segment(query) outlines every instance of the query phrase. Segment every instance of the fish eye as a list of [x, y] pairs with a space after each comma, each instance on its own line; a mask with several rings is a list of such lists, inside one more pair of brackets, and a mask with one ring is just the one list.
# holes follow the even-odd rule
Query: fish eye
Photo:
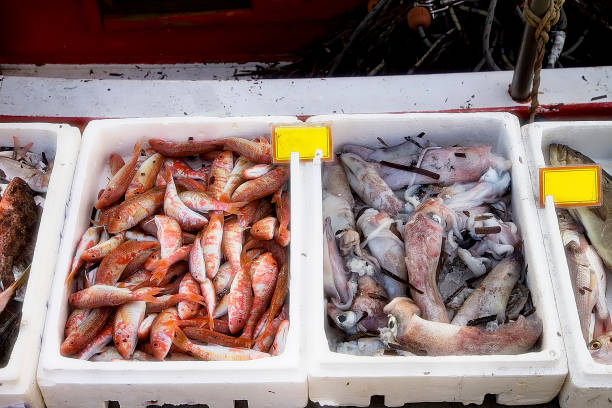
[[599, 350], [601, 347], [601, 342], [596, 340], [593, 340], [589, 345], [589, 349], [594, 350]]

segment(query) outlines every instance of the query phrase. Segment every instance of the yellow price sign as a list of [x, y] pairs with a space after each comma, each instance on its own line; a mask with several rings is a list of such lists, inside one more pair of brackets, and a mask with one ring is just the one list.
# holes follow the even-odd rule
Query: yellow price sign
[[317, 150], [321, 150], [322, 154], [321, 160], [330, 160], [332, 157], [332, 144], [330, 127], [326, 124], [320, 125], [306, 125], [302, 126], [290, 125], [281, 125], [273, 127], [273, 153], [275, 162], [284, 162], [289, 161], [292, 152], [298, 152], [301, 160], [308, 160], [314, 158]]
[[544, 208], [545, 197], [552, 194], [555, 205], [559, 207], [601, 206], [601, 169], [599, 165], [584, 165], [582, 166], [571, 166], [549, 167], [539, 169], [540, 193], [540, 205]]

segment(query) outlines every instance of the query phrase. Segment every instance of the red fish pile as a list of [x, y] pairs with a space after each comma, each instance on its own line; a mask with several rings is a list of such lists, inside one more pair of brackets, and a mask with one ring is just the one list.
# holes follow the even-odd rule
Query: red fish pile
[[[271, 144], [264, 138], [256, 139], [228, 138], [210, 141], [196, 141], [191, 139], [185, 142], [149, 139], [150, 149], [137, 142], [127, 163], [117, 154], [110, 155], [109, 162], [112, 177], [95, 202], [96, 219], [83, 235], [77, 247], [66, 283], [73, 292], [68, 299], [72, 310], [65, 325], [65, 338], [60, 349], [61, 355], [95, 361], [107, 361], [119, 359], [157, 360], [195, 358], [205, 360], [247, 360], [282, 354], [289, 327], [288, 306], [285, 302], [289, 273], [286, 251], [290, 238], [289, 223], [288, 166], [272, 164]], [[195, 170], [179, 157], [197, 156], [209, 164]]]

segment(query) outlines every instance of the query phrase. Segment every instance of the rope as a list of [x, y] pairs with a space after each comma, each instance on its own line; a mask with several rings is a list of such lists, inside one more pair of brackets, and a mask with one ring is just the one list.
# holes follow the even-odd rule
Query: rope
[[375, 6], [366, 16], [359, 24], [350, 37], [348, 41], [343, 49], [330, 69], [327, 75], [329, 77], [333, 76], [342, 63], [344, 58], [350, 49], [354, 44], [356, 40], [364, 29], [376, 18], [379, 13], [387, 4], [390, 0], [381, 0]]
[[500, 70], [499, 66], [495, 62], [492, 56], [490, 45], [490, 38], [491, 30], [496, 8], [497, 0], [490, 0], [487, 17], [486, 16], [485, 23], [483, 33], [483, 53], [486, 61], [489, 67], [496, 71]]
[[536, 55], [536, 59], [534, 65], [534, 75], [531, 94], [531, 105], [529, 110], [530, 116], [530, 123], [533, 123], [537, 109], [539, 105], [538, 96], [538, 92], [540, 84], [540, 77], [545, 51], [545, 47], [549, 39], [548, 33], [552, 26], [556, 24], [560, 17], [560, 11], [565, 0], [551, 0], [550, 6], [544, 16], [538, 17], [533, 11], [527, 1], [524, 7], [523, 12], [526, 22], [536, 29], [534, 36], [537, 42]]

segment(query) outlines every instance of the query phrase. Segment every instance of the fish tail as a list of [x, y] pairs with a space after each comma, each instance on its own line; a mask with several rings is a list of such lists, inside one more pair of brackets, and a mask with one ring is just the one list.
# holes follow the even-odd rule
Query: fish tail
[[206, 304], [205, 299], [201, 296], [196, 294], [190, 293], [183, 293], [179, 295], [181, 295], [181, 299], [184, 301], [189, 301], [197, 303], [203, 306], [207, 305]]
[[208, 320], [209, 329], [214, 331], [214, 321], [213, 314], [210, 314], [209, 312], [209, 322]]
[[162, 177], [166, 182], [168, 185], [172, 180], [172, 175], [171, 170], [169, 165], [164, 164], [164, 169], [165, 167], [164, 174], [162, 174]]
[[167, 262], [161, 262], [161, 265], [158, 265], [153, 272], [151, 276], [150, 281], [154, 284], [159, 285], [166, 275], [168, 271], [169, 265], [168, 267]]
[[198, 176], [200, 180], [206, 180], [207, 176], [206, 172], [204, 172], [200, 170], [193, 170], [193, 174], [194, 176]]
[[276, 205], [281, 204], [282, 188], [282, 187], [273, 193], [272, 197], [271, 202]]
[[73, 280], [80, 268], [80, 265], [79, 267], [75, 267], [71, 269], [70, 273], [68, 275], [65, 280], [65, 285], [68, 289], [72, 283]]
[[134, 300], [149, 302], [156, 302], [157, 300], [154, 296], [158, 294], [163, 290], [163, 288], [155, 287], [146, 287], [148, 288], [143, 288], [138, 290], [138, 293], [133, 293], [134, 297]]
[[224, 200], [222, 196], [220, 201], [228, 201], [227, 206], [224, 210], [226, 213], [238, 215], [242, 215], [244, 213], [239, 209], [249, 203], [247, 201], [241, 202], [237, 202], [229, 203], [230, 199]]
[[11, 284], [9, 288], [12, 288], [13, 291], [18, 289], [19, 287], [25, 283], [29, 274], [31, 267], [31, 263], [23, 272], [21, 276], [14, 282]]
[[173, 343], [179, 348], [185, 351], [188, 351], [190, 346], [192, 343], [191, 342], [180, 328], [177, 326], [174, 331]]
[[141, 150], [142, 146], [142, 140], [138, 140], [134, 147], [132, 155], [134, 157], [137, 159], [140, 155]]
[[[226, 192], [224, 191], [220, 193], [219, 200], [220, 202], [229, 203], [231, 202], [231, 198], [229, 194]], [[226, 212], [230, 212], [228, 211], [226, 210]]]
[[208, 323], [208, 319], [201, 317], [196, 317], [191, 319], [181, 320], [177, 322], [177, 323], [179, 327], [206, 327]]

